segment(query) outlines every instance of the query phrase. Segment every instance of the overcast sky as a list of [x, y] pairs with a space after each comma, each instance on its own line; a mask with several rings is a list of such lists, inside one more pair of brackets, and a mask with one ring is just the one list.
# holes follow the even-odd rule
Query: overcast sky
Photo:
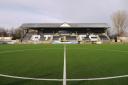
[[111, 24], [111, 15], [118, 10], [127, 10], [128, 6], [128, 0], [0, 0], [0, 27], [8, 27], [6, 28], [16, 27], [20, 26], [23, 23], [34, 23], [53, 22], [72, 22], [70, 23], [76, 22], [81, 23], [79, 22], [88, 23], [103, 23], [103, 22]]

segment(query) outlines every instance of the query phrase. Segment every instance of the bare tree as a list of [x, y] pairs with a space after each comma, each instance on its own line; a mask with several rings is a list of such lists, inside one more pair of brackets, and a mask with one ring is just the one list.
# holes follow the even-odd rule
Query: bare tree
[[115, 30], [113, 31], [115, 31], [117, 36], [121, 36], [124, 35], [125, 32], [127, 27], [128, 27], [128, 15], [126, 11], [118, 11], [114, 13], [112, 17], [113, 25]]
[[21, 37], [22, 29], [20, 28], [16, 28], [11, 30], [11, 34], [13, 37], [13, 39], [20, 39]]
[[0, 36], [2, 37], [3, 36], [7, 36], [7, 32], [6, 29], [5, 29], [1, 27], [0, 30]]

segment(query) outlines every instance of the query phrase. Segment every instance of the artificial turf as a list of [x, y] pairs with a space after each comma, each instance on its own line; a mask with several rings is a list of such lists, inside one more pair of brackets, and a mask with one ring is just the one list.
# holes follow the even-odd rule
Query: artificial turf
[[[0, 73], [3, 74], [17, 76], [26, 77], [43, 78], [47, 78], [52, 79], [56, 78], [58, 79], [62, 78], [63, 72], [63, 46], [58, 45], [60, 46], [44, 45], [45, 46], [41, 45], [6, 45], [8, 46], [4, 45], [6, 46], [0, 46], [1, 53], [0, 54]], [[60, 85], [61, 82], [56, 82], [38, 81], [24, 80], [16, 79], [6, 78], [0, 77], [0, 85]]]
[[[0, 45], [0, 74], [4, 74], [9, 75], [27, 77], [42, 78], [55, 79], [62, 79], [63, 77], [63, 60], [64, 54], [63, 56], [64, 45], [45, 45], [41, 44], [39, 45]], [[66, 45], [67, 55], [66, 53], [67, 59], [67, 78], [72, 79], [77, 79], [107, 77], [124, 75], [128, 75], [128, 45], [126, 44], [104, 44], [102, 45]], [[52, 81], [43, 81], [25, 80], [8, 78], [0, 77], [0, 85], [62, 85], [62, 82]], [[73, 81], [67, 82], [67, 85], [127, 85], [128, 83], [128, 78], [121, 78], [119, 79], [104, 80], [92, 81]]]
[[[67, 63], [67, 74], [68, 78], [73, 79], [82, 79], [93, 78], [110, 77], [124, 75], [128, 75], [128, 45], [123, 45], [119, 44], [117, 45], [84, 45], [68, 46], [67, 51], [67, 58], [68, 56]], [[91, 81], [79, 81], [68, 82], [68, 85], [127, 85], [128, 83], [128, 78], [120, 78], [118, 79], [103, 80]]]

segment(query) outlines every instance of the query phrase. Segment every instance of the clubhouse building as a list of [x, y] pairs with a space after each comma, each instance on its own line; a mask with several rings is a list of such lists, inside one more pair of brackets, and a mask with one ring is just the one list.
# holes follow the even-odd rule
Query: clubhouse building
[[104, 23], [26, 23], [19, 26], [23, 29], [22, 36], [21, 41], [22, 39], [22, 43], [46, 43], [59, 44], [64, 43], [69, 44], [92, 43], [100, 43], [98, 44], [103, 43], [111, 41], [110, 40], [107, 34], [108, 27], [109, 28], [110, 28], [108, 24]]

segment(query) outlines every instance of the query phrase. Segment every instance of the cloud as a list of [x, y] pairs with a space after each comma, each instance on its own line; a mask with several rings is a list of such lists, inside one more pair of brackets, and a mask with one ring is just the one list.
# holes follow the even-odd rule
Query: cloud
[[128, 2], [127, 0], [8, 0], [0, 0], [0, 26], [16, 26], [25, 22], [102, 22], [111, 23], [111, 16], [115, 11], [125, 9], [125, 11], [127, 6], [126, 2]]
[[55, 17], [48, 15], [43, 14], [39, 14], [28, 12], [22, 12], [18, 11], [20, 12], [9, 10], [7, 11], [2, 11], [0, 14], [2, 17], [0, 19], [0, 26], [3, 27], [15, 27], [19, 26], [23, 23], [33, 23], [33, 22], [37, 23], [41, 23], [42, 21], [42, 23], [47, 22], [60, 22], [61, 20]]

